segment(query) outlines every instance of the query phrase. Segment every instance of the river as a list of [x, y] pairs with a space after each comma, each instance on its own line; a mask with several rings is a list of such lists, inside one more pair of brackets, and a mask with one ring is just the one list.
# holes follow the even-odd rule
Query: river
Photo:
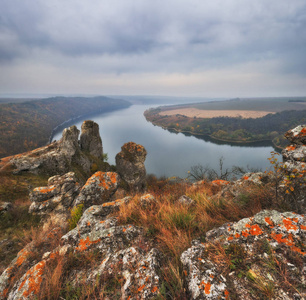
[[[120, 151], [123, 144], [130, 141], [143, 145], [146, 149], [148, 153], [147, 158], [145, 163], [148, 174], [152, 173], [158, 176], [164, 176], [168, 177], [177, 176], [183, 178], [187, 177], [189, 169], [193, 166], [198, 164], [207, 165], [219, 171], [219, 158], [224, 157], [224, 168], [229, 168], [234, 165], [246, 167], [247, 166], [264, 170], [270, 166], [268, 159], [271, 155], [271, 151], [275, 151], [271, 143], [258, 143], [237, 145], [220, 143], [198, 137], [190, 136], [180, 133], [173, 133], [147, 122], [142, 113], [153, 105], [133, 105], [129, 108], [95, 115], [67, 123], [68, 126], [75, 125], [80, 129], [83, 121], [90, 118], [99, 124], [104, 153], [108, 153], [109, 161], [110, 164], [115, 164], [115, 155]], [[61, 131], [55, 132], [52, 140], [59, 140], [61, 137]]]

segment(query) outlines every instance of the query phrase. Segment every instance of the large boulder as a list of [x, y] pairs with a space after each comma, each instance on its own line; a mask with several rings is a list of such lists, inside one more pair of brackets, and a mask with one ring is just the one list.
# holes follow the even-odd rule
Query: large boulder
[[133, 142], [125, 143], [121, 148], [121, 152], [116, 155], [116, 163], [117, 171], [130, 190], [139, 191], [143, 192], [146, 188], [146, 171], [144, 162], [146, 158], [147, 152], [144, 147]]
[[285, 177], [282, 183], [282, 186], [285, 191], [287, 197], [288, 202], [292, 205], [294, 210], [300, 213], [306, 213], [306, 125], [300, 125], [293, 129], [288, 131], [284, 136], [292, 143], [282, 151], [283, 161], [282, 170], [285, 175]]
[[102, 142], [99, 132], [99, 125], [91, 120], [86, 120], [88, 121], [84, 121], [81, 127], [80, 146], [80, 147], [82, 151], [88, 151], [90, 154], [94, 156], [102, 159], [103, 155], [103, 151]]
[[117, 173], [113, 172], [104, 172], [98, 171], [90, 177], [82, 188], [80, 194], [76, 199], [74, 205], [75, 206], [83, 204], [85, 209], [93, 205], [101, 204], [109, 201], [110, 197], [114, 194], [118, 187], [119, 181], [119, 177]]
[[61, 226], [65, 226], [66, 222], [70, 215], [70, 210], [74, 201], [76, 197], [79, 193], [81, 188], [74, 173], [72, 171], [61, 176], [57, 175], [48, 179], [48, 186], [44, 187], [38, 187], [33, 190], [30, 194], [30, 199], [32, 202], [29, 209], [29, 212], [44, 216], [47, 220], [57, 224]]
[[191, 247], [181, 254], [181, 260], [189, 299], [289, 299], [305, 299], [305, 289], [300, 288], [306, 284], [305, 263], [306, 251], [305, 247], [306, 229], [306, 217], [292, 213], [280, 213], [276, 211], [262, 211], [253, 217], [243, 219], [236, 223], [229, 223], [207, 232], [205, 237], [200, 238], [206, 242], [204, 244], [199, 240], [194, 240]]

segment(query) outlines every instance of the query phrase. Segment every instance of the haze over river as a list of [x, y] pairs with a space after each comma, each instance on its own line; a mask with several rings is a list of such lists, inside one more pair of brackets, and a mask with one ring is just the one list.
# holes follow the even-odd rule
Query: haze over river
[[[93, 120], [99, 124], [104, 153], [108, 153], [109, 161], [110, 164], [115, 164], [115, 157], [117, 153], [121, 151], [121, 146], [125, 143], [131, 141], [144, 146], [148, 153], [145, 165], [148, 174], [152, 173], [158, 176], [164, 176], [168, 177], [177, 176], [183, 178], [187, 177], [190, 167], [198, 164], [207, 165], [219, 171], [219, 158], [224, 157], [224, 168], [230, 167], [234, 165], [245, 166], [264, 169], [271, 167], [267, 158], [271, 156], [271, 151], [275, 151], [271, 143], [262, 143], [234, 145], [218, 143], [205, 138], [207, 140], [192, 136], [188, 136], [182, 133], [173, 133], [147, 122], [142, 113], [153, 105], [133, 105], [129, 108], [111, 112], [98, 114], [83, 118], [67, 123], [65, 127], [75, 125], [80, 129], [83, 121], [89, 119]], [[54, 133], [53, 140], [58, 140], [61, 138], [62, 130]]]

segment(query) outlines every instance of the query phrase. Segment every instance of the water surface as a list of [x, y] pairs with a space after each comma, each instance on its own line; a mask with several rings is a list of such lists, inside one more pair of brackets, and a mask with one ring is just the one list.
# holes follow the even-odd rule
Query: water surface
[[[145, 164], [146, 164], [147, 173], [152, 173], [158, 176], [164, 176], [169, 177], [176, 176], [184, 178], [187, 177], [190, 167], [198, 164], [207, 165], [218, 170], [220, 157], [224, 157], [224, 166], [225, 168], [237, 165], [245, 167], [248, 166], [264, 170], [270, 166], [267, 158], [271, 156], [270, 152], [274, 150], [271, 143], [260, 143], [237, 145], [220, 143], [212, 141], [208, 138], [203, 138], [191, 136], [181, 133], [173, 133], [147, 122], [143, 114], [146, 109], [153, 106], [141, 105], [134, 105], [129, 108], [106, 113], [97, 114], [90, 117], [93, 120], [99, 124], [104, 153], [108, 153], [109, 163], [115, 164], [115, 155], [120, 151], [123, 144], [130, 141], [143, 145], [146, 149], [148, 153]], [[75, 124], [80, 130], [83, 121], [90, 118], [89, 117], [73, 121], [68, 126]], [[61, 132], [56, 132], [53, 139], [57, 140], [61, 138]]]

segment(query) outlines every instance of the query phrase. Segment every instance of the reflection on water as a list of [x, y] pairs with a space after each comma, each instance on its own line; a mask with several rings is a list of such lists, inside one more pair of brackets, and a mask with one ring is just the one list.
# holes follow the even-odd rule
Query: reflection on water
[[[270, 152], [275, 150], [269, 142], [264, 142], [248, 144], [229, 144], [224, 142], [214, 141], [206, 136], [199, 136], [195, 137], [185, 133], [173, 133], [147, 122], [143, 114], [146, 109], [153, 106], [139, 105], [134, 105], [126, 109], [99, 114], [73, 121], [68, 126], [75, 125], [80, 129], [83, 121], [90, 118], [99, 124], [103, 145], [104, 152], [108, 154], [110, 164], [115, 164], [115, 155], [121, 150], [121, 146], [125, 143], [131, 141], [135, 142], [144, 146], [148, 153], [146, 161], [146, 165], [147, 173], [153, 173], [159, 176], [165, 176], [169, 177], [173, 176], [186, 177], [190, 167], [198, 164], [207, 165], [217, 170], [219, 166], [219, 158], [224, 156], [224, 168], [230, 167], [234, 165], [238, 165], [244, 167], [248, 166], [265, 170], [269, 165], [267, 158], [271, 156]], [[54, 134], [53, 140], [57, 140], [61, 138], [62, 129]]]

